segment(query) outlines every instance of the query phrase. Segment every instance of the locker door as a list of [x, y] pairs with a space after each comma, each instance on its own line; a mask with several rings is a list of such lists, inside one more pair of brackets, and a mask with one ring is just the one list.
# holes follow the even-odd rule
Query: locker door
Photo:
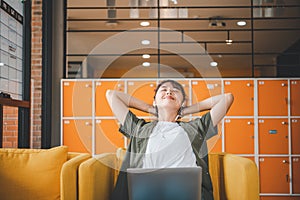
[[67, 119], [63, 120], [63, 145], [65, 145], [69, 147], [69, 151], [72, 152], [85, 152], [92, 153], [92, 121], [90, 120], [65, 120]]
[[258, 115], [261, 116], [287, 116], [288, 112], [288, 87], [287, 80], [259, 80], [258, 83]]
[[260, 185], [260, 192], [263, 193], [289, 193], [289, 184], [290, 180], [289, 169], [289, 161], [288, 157], [263, 157], [259, 158], [259, 163]]
[[300, 119], [298, 118], [294, 119], [291, 119], [291, 134], [292, 150], [292, 154], [300, 154], [300, 142], [299, 144], [300, 138]]
[[208, 152], [210, 153], [217, 152], [222, 152], [222, 123], [219, 123], [218, 126], [218, 135], [217, 135], [213, 137], [208, 140], [207, 141]]
[[178, 80], [178, 81], [182, 86], [183, 87], [185, 92], [187, 96], [186, 102], [188, 103], [185, 105], [190, 105], [189, 98], [190, 97], [189, 90], [189, 81], [183, 80]]
[[255, 163], [255, 157], [244, 156], [242, 156], [251, 160]]
[[112, 81], [96, 81], [95, 84], [96, 84], [95, 95], [95, 110], [96, 116], [113, 116], [113, 114], [108, 103], [106, 99], [106, 92], [108, 89], [120, 91], [124, 92], [124, 82]]
[[[222, 84], [221, 80], [209, 80], [203, 81], [205, 80], [201, 80], [197, 81], [192, 81], [192, 104], [196, 103], [212, 96], [218, 95], [222, 93]], [[202, 115], [207, 112], [201, 112], [200, 115]], [[200, 114], [193, 114], [197, 116]]]
[[64, 81], [63, 84], [63, 117], [82, 116], [92, 116], [92, 82], [88, 81]]
[[100, 120], [96, 120], [96, 128], [95, 141], [96, 139], [95, 146], [95, 154], [108, 153], [108, 152], [113, 153], [117, 152], [116, 151], [118, 147], [124, 147], [124, 137], [119, 131], [119, 126], [117, 121], [113, 119], [102, 119]]
[[258, 129], [259, 141], [259, 153], [262, 154], [288, 154], [288, 119], [259, 119]]
[[[128, 93], [133, 96], [139, 99], [144, 101], [149, 104], [152, 105], [154, 100], [154, 93], [156, 86], [156, 82], [154, 81], [128, 81], [127, 85]], [[150, 114], [140, 111], [133, 109], [131, 110], [138, 116], [150, 116]]]
[[253, 116], [254, 112], [254, 84], [252, 80], [225, 80], [224, 83], [224, 89], [225, 93], [231, 92], [234, 96], [234, 98], [236, 103], [233, 103], [227, 114], [229, 116]]
[[254, 154], [254, 120], [252, 119], [225, 119], [224, 124], [225, 148], [225, 152], [227, 152], [239, 154]]
[[298, 80], [291, 80], [290, 88], [291, 90], [291, 105], [290, 103], [291, 109], [291, 115], [294, 116], [300, 116], [300, 81]]
[[293, 157], [292, 160], [292, 170], [293, 178], [292, 177], [293, 192], [295, 194], [300, 194], [300, 157]]

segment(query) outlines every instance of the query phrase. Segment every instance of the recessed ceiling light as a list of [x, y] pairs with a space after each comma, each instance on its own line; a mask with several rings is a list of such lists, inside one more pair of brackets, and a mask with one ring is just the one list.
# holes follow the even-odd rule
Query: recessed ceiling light
[[150, 43], [150, 41], [148, 40], [143, 40], [142, 39], [141, 44], [145, 45], [149, 45]]
[[218, 63], [214, 61], [213, 60], [210, 64], [210, 66], [215, 67], [219, 66], [218, 65]]
[[146, 21], [142, 21], [141, 23], [140, 21], [140, 25], [145, 27], [150, 25], [150, 22]]
[[143, 62], [142, 66], [143, 65], [145, 67], [149, 67], [150, 65], [150, 63], [148, 62]]
[[4, 66], [4, 63], [0, 62], [0, 66]]
[[151, 58], [150, 57], [150, 55], [148, 54], [144, 54], [141, 56], [145, 59]]
[[247, 24], [246, 21], [238, 21], [237, 24], [239, 26], [245, 26]]

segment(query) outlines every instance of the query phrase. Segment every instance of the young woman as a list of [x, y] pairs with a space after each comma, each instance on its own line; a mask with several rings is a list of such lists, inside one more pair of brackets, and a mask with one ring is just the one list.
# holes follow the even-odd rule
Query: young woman
[[[153, 106], [148, 104], [125, 93], [111, 90], [107, 91], [106, 96], [110, 106], [116, 117], [121, 124], [120, 130], [125, 136], [130, 138], [130, 142], [121, 169], [116, 186], [111, 199], [122, 200], [128, 200], [127, 185], [127, 179], [126, 168], [157, 168], [202, 166], [202, 199], [208, 200], [213, 199], [212, 185], [208, 169], [207, 156], [206, 158], [207, 150], [206, 139], [207, 139], [217, 134], [217, 125], [224, 117], [233, 102], [233, 95], [229, 93], [214, 96], [199, 102], [190, 106], [186, 106], [186, 95], [181, 84], [173, 80], [165, 80], [158, 85], [155, 91]], [[133, 108], [153, 114], [158, 118], [154, 121], [148, 122], [135, 116], [128, 108]], [[177, 120], [186, 115], [199, 112], [209, 110], [206, 114], [200, 117], [187, 122]]]

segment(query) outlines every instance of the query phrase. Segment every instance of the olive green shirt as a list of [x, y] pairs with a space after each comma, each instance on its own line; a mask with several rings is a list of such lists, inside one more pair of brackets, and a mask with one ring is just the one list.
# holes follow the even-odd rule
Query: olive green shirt
[[[206, 140], [211, 137], [217, 134], [217, 126], [214, 127], [212, 123], [210, 112], [208, 112], [200, 118], [194, 119], [188, 122], [178, 121], [178, 123], [185, 131], [187, 133], [192, 146], [192, 148], [196, 158], [196, 164], [202, 168], [202, 199], [208, 200], [213, 199], [212, 185], [210, 176], [208, 170], [208, 165], [203, 158], [207, 155], [207, 149]], [[157, 120], [151, 122], [147, 122], [143, 119], [137, 118], [130, 110], [126, 117], [124, 124], [120, 128], [120, 132], [124, 134], [126, 137], [130, 138], [130, 142], [122, 165], [121, 170], [125, 172], [127, 168], [141, 168], [143, 165], [143, 159], [146, 151], [149, 138], [153, 130], [157, 123]]]

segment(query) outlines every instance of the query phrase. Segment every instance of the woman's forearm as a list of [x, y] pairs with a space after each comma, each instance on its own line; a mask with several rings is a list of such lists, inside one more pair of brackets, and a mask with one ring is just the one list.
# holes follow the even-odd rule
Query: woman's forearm
[[[213, 96], [209, 98], [203, 100], [190, 106], [183, 108], [181, 114], [182, 116], [190, 114], [192, 114], [212, 109], [215, 105], [223, 100], [225, 100], [229, 98], [227, 97], [233, 94], [227, 93], [225, 94], [224, 94]], [[230, 101], [229, 104], [231, 105]]]
[[152, 106], [139, 99], [136, 98], [126, 93], [118, 91], [113, 91], [115, 98], [118, 98], [123, 104], [129, 108], [133, 108], [144, 112], [148, 112], [148, 114], [151, 110]]

